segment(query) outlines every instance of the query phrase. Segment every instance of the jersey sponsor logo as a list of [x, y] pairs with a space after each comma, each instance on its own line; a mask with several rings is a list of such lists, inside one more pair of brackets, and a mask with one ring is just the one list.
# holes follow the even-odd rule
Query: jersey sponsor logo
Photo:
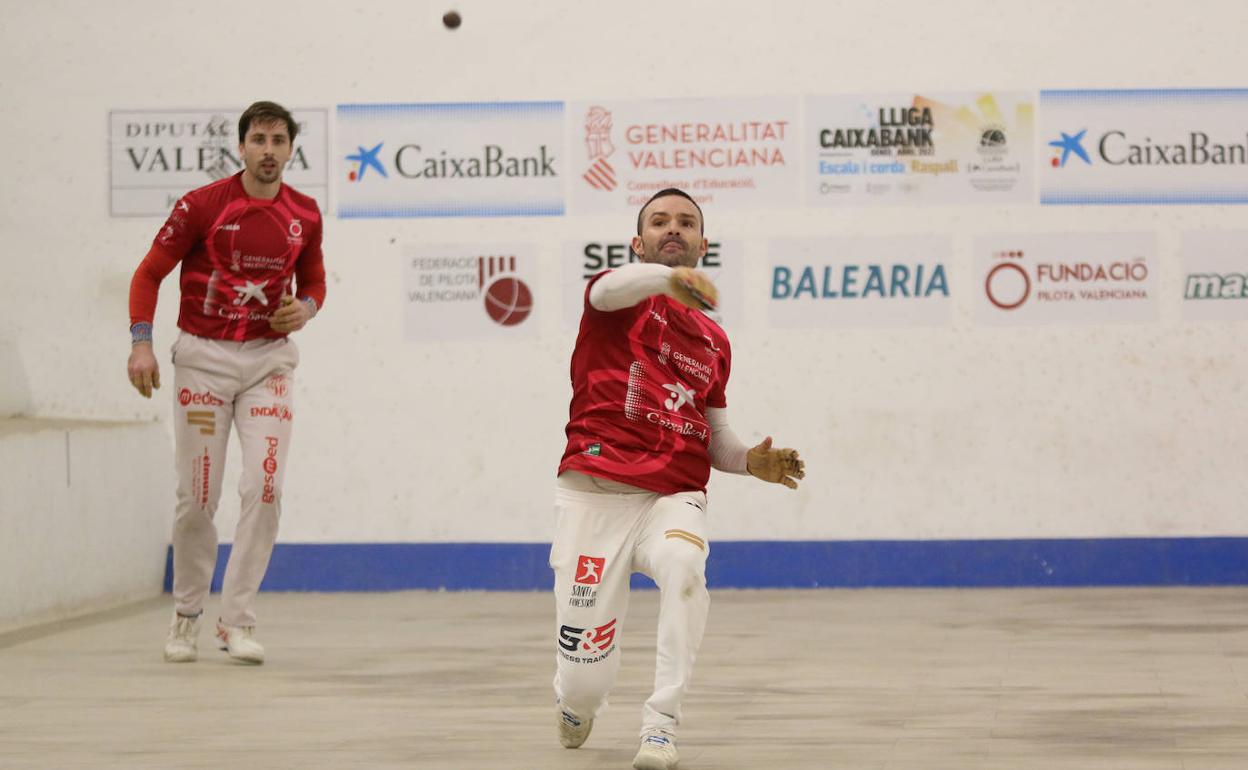
[[671, 397], [663, 402], [665, 407], [677, 413], [686, 403], [693, 403], [695, 395], [691, 389], [678, 382], [677, 383], [665, 384], [661, 386], [667, 390]]
[[275, 396], [279, 398], [285, 396], [288, 391], [288, 382], [285, 374], [274, 374], [267, 379], [266, 384], [266, 388]]
[[296, 219], [292, 219], [288, 227], [288, 231], [287, 242], [292, 245], [301, 246], [304, 244], [303, 231], [303, 226], [300, 220]]
[[244, 286], [237, 286], [233, 287], [234, 291], [240, 295], [233, 300], [233, 305], [237, 306], [244, 305], [254, 299], [258, 301], [261, 305], [268, 306], [268, 300], [263, 290], [269, 281], [263, 281], [257, 284], [247, 279]]
[[250, 416], [254, 418], [274, 418], [280, 421], [290, 421], [294, 418], [291, 410], [286, 406], [278, 404], [274, 404], [270, 406], [251, 407], [250, 412]]
[[576, 574], [574, 582], [587, 585], [595, 585], [600, 583], [602, 574], [605, 568], [605, 558], [579, 555]]
[[192, 480], [191, 485], [191, 491], [196, 497], [201, 509], [206, 510], [209, 501], [210, 491], [211, 458], [207, 446], [201, 456], [192, 458], [191, 463]]
[[559, 633], [558, 644], [563, 658], [577, 663], [595, 663], [606, 659], [614, 649], [614, 639], [616, 631], [616, 619], [614, 618], [608, 622], [593, 628], [576, 627], [562, 624]]
[[279, 438], [271, 436], [266, 436], [266, 455], [261, 464], [264, 472], [262, 492], [262, 502], [270, 504], [274, 503], [276, 494], [275, 476], [278, 469], [277, 451], [279, 444]]
[[223, 400], [217, 397], [209, 391], [205, 391], [201, 393], [194, 393], [188, 388], [183, 387], [179, 393], [179, 403], [183, 406], [193, 405], [220, 406], [224, 404]]
[[704, 442], [709, 442], [709, 430], [705, 425], [697, 424], [686, 420], [682, 421], [673, 420], [666, 416], [655, 412], [649, 412], [646, 416], [647, 421], [661, 428], [672, 431], [684, 436], [692, 436], [700, 439]]
[[194, 427], [198, 427], [201, 434], [210, 436], [215, 435], [215, 412], [208, 410], [203, 411], [195, 410], [188, 410], [186, 414], [187, 416], [187, 425]]
[[237, 232], [241, 232], [241, 225], [237, 223], [227, 223], [219, 226], [219, 230], [226, 231]]
[[601, 456], [601, 443], [596, 442], [589, 445], [582, 453], [591, 456]]

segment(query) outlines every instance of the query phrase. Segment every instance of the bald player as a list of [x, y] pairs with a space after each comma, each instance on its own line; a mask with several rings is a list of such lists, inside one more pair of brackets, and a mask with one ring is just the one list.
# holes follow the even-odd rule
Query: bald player
[[709, 604], [704, 572], [708, 553], [706, 484], [712, 467], [796, 489], [805, 467], [795, 450], [773, 448], [771, 436], [750, 449], [738, 439], [728, 425], [726, 391], [731, 365], [731, 349], [725, 331], [703, 311], [714, 308], [717, 291], [707, 276], [694, 268], [708, 248], [701, 209], [685, 192], [671, 187], [655, 194], [641, 209], [632, 246], [642, 261], [598, 274], [588, 283], [578, 339], [571, 360], [572, 397], [566, 444], [556, 483], [556, 524], [549, 564], [555, 572], [557, 725], [562, 746], [575, 749], [586, 741], [618, 673], [631, 572], [648, 574], [660, 588], [655, 685], [643, 709], [640, 746], [632, 766], [637, 770], [672, 770], [679, 763], [674, 737], [681, 718], [681, 706], [704, 630]]

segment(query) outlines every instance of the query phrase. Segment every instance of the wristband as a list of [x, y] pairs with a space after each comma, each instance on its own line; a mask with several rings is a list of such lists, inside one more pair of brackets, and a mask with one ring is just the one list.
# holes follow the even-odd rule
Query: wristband
[[153, 328], [152, 324], [147, 322], [138, 322], [131, 325], [130, 329], [132, 345], [141, 342], [151, 343], [153, 338], [152, 332]]

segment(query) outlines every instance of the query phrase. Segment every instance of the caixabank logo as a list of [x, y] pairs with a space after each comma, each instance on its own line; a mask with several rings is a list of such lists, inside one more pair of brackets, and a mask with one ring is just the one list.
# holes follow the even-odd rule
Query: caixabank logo
[[1201, 204], [1248, 203], [1248, 89], [1041, 91], [1041, 137], [1048, 155], [1041, 172], [1041, 202], [1048, 204]]
[[458, 103], [339, 105], [337, 134], [343, 195], [337, 213], [342, 217], [503, 216], [530, 215], [560, 215], [564, 212], [563, 157], [563, 102], [503, 102], [499, 103]]

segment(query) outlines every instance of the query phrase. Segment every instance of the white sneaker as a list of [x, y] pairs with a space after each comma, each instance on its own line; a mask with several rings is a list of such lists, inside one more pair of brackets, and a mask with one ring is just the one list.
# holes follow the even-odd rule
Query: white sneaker
[[193, 662], [197, 660], [197, 641], [201, 614], [194, 617], [188, 617], [180, 615], [175, 611], [169, 630], [164, 650], [164, 661], [174, 663]]
[[218, 621], [216, 634], [219, 649], [226, 651], [232, 659], [247, 663], [260, 664], [264, 662], [264, 647], [253, 638], [254, 626], [228, 626]]
[[676, 770], [679, 760], [673, 737], [669, 734], [660, 731], [648, 732], [643, 736], [639, 750], [634, 759], [632, 767], [636, 770]]
[[560, 743], [564, 748], [574, 749], [580, 747], [587, 739], [592, 729], [594, 719], [582, 719], [557, 705], [556, 712]]

